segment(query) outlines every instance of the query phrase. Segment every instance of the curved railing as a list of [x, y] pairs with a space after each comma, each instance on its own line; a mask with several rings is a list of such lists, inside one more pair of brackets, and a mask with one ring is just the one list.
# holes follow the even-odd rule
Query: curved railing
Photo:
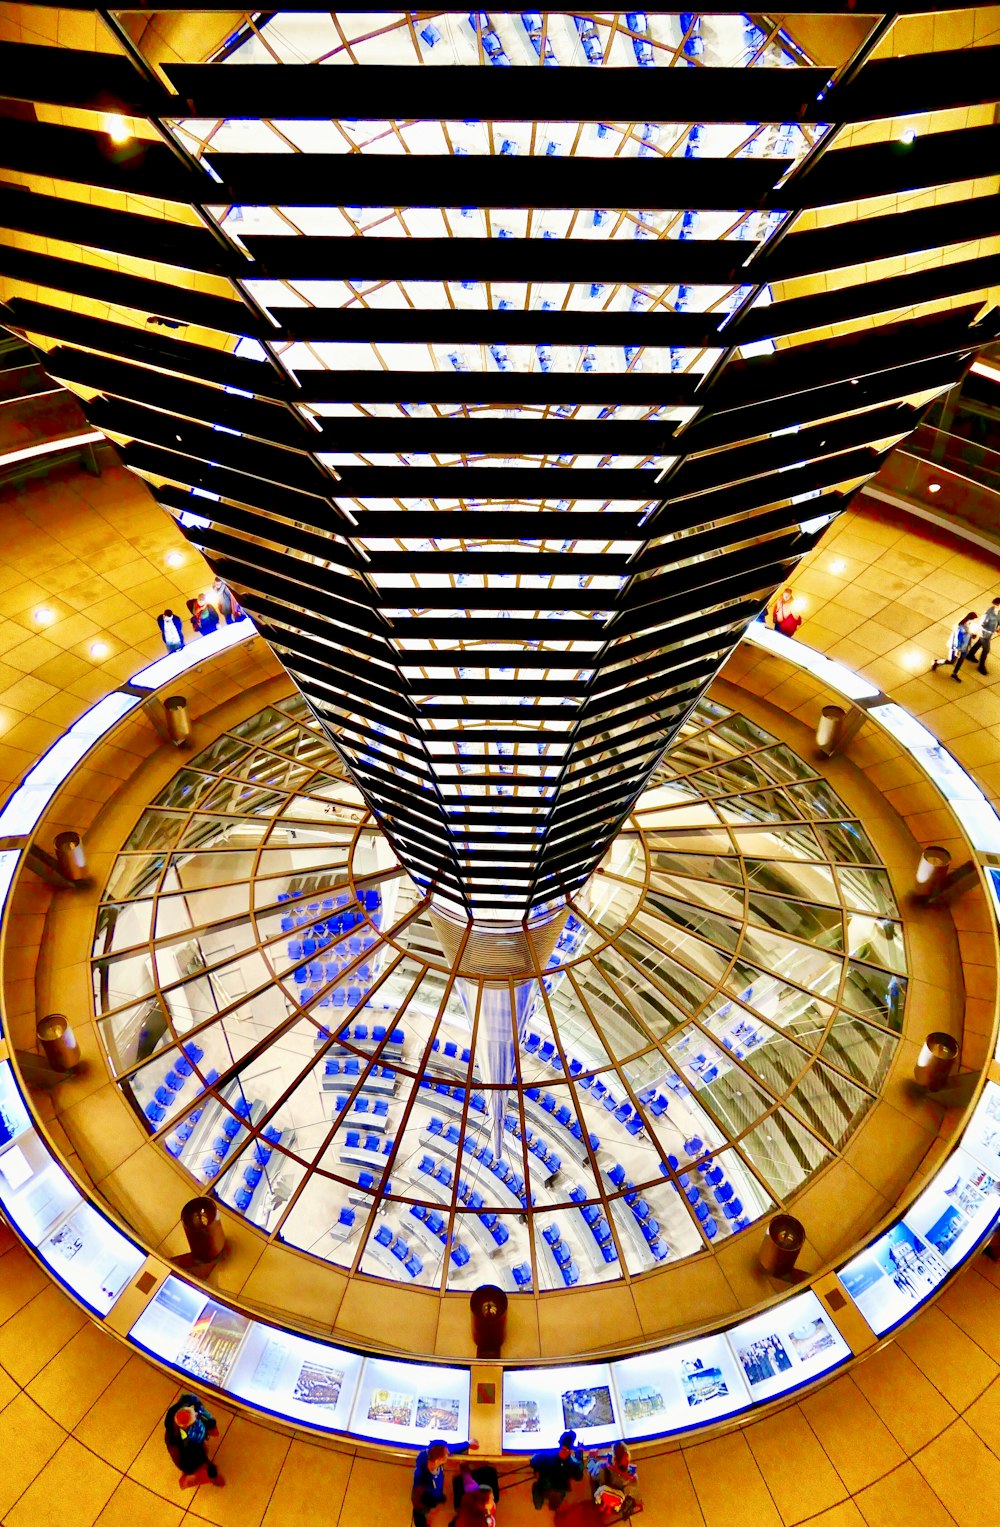
[[[339, 1346], [245, 1314], [163, 1263], [86, 1196], [35, 1121], [4, 1042], [0, 1041], [0, 1208], [21, 1239], [71, 1295], [106, 1327], [163, 1366], [242, 1405], [307, 1429], [406, 1448], [423, 1444], [428, 1433], [465, 1438], [495, 1403], [488, 1391], [502, 1384], [502, 1433], [493, 1422], [498, 1452], [532, 1451], [572, 1425], [586, 1447], [623, 1436], [635, 1442], [684, 1432], [745, 1414], [807, 1386], [866, 1351], [939, 1293], [1000, 1221], [1000, 1069], [991, 1065], [962, 1135], [941, 1167], [899, 1214], [840, 1266], [741, 1321], [649, 1351], [568, 1365], [507, 1366], [503, 1373], [474, 1365], [415, 1361]], [[36, 763], [0, 812], [0, 920], [34, 832], [50, 804], [83, 758], [159, 687], [255, 633], [244, 620], [146, 666], [87, 711]], [[908, 752], [947, 799], [979, 861], [996, 910], [1000, 914], [1000, 819], [969, 775], [914, 717], [844, 666], [757, 623], [747, 639], [796, 665], [861, 708]]]

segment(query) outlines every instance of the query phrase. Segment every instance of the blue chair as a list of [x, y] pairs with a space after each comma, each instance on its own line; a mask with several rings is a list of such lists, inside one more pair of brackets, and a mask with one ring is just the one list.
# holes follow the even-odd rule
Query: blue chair
[[649, 1249], [655, 1260], [659, 1262], [665, 1260], [669, 1255], [669, 1246], [661, 1239], [659, 1238], [649, 1244]]
[[636, 1220], [641, 1223], [649, 1219], [651, 1211], [648, 1202], [642, 1198], [636, 1200], [632, 1206], [632, 1213]]
[[554, 1114], [556, 1107], [556, 1099], [551, 1093], [545, 1093], [541, 1099], [541, 1107], [546, 1113]]
[[540, 1088], [536, 1086], [533, 1086], [525, 1089], [525, 1096], [533, 1102], [538, 1102], [541, 1096]]
[[452, 1248], [452, 1260], [457, 1267], [464, 1267], [470, 1262], [470, 1253], [467, 1247], [460, 1243], [455, 1243]]
[[347, 1130], [345, 1138], [345, 1143], [347, 1148], [356, 1149], [360, 1147], [360, 1132], [356, 1130]]
[[400, 1238], [394, 1241], [390, 1247], [391, 1255], [401, 1262], [405, 1262], [410, 1253], [409, 1244]]
[[709, 1217], [702, 1225], [703, 1232], [709, 1240], [714, 1239], [718, 1232], [718, 1226], [716, 1222], [713, 1218]]
[[684, 1148], [687, 1155], [692, 1158], [701, 1154], [704, 1150], [704, 1143], [700, 1137], [694, 1136], [684, 1142]]
[[558, 1266], [561, 1267], [568, 1265], [572, 1259], [572, 1255], [568, 1246], [563, 1242], [559, 1240], [552, 1248], [554, 1258]]
[[723, 1214], [727, 1220], [734, 1220], [743, 1214], [744, 1210], [742, 1203], [738, 1198], [733, 1198], [723, 1206]]
[[531, 1281], [531, 1269], [529, 1263], [525, 1262], [514, 1265], [512, 1269], [512, 1274], [517, 1287], [522, 1289], [530, 1287]]
[[544, 1227], [542, 1231], [543, 1239], [552, 1247], [556, 1246], [561, 1240], [560, 1232], [555, 1225], [551, 1224]]
[[734, 1190], [731, 1184], [724, 1182], [713, 1190], [713, 1196], [716, 1202], [720, 1205], [724, 1205], [734, 1197]]
[[338, 1223], [349, 1228], [354, 1226], [356, 1216], [354, 1209], [346, 1206], [340, 1209]]
[[608, 1176], [610, 1180], [617, 1188], [621, 1188], [625, 1180], [626, 1175], [625, 1168], [620, 1163], [616, 1163], [608, 1170]]
[[387, 1226], [383, 1224], [378, 1227], [375, 1233], [375, 1240], [384, 1247], [390, 1247], [393, 1241], [393, 1235], [391, 1231]]
[[259, 1185], [263, 1175], [262, 1169], [257, 1166], [251, 1165], [244, 1168], [244, 1181], [246, 1186], [252, 1191]]
[[684, 1190], [684, 1196], [691, 1205], [697, 1205], [701, 1200], [701, 1194], [696, 1186], [692, 1185]]
[[579, 1270], [574, 1262], [571, 1261], [568, 1266], [562, 1269], [564, 1282], [566, 1286], [571, 1287], [579, 1282]]
[[529, 1054], [533, 1054], [538, 1050], [541, 1043], [540, 1036], [530, 1032], [524, 1044], [525, 1051]]
[[491, 1229], [491, 1236], [498, 1247], [504, 1246], [509, 1239], [509, 1232], [507, 1227], [503, 1222], [499, 1222]]
[[249, 1209], [252, 1199], [252, 1194], [249, 1189], [244, 1187], [236, 1190], [234, 1197], [234, 1205], [239, 1212], [244, 1213]]
[[419, 1257], [413, 1252], [407, 1259], [404, 1265], [411, 1278], [416, 1278], [420, 1276], [423, 1270], [423, 1264]]
[[572, 1116], [569, 1108], [564, 1104], [558, 1110], [555, 1116], [558, 1123], [562, 1126], [567, 1128], [571, 1125]]

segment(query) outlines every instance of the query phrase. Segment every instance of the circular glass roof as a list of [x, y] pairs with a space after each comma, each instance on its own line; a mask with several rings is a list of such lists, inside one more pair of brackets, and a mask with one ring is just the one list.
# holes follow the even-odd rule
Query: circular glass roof
[[92, 964], [95, 1000], [107, 1062], [149, 1130], [192, 1179], [271, 1237], [356, 1273], [456, 1291], [494, 1281], [513, 1291], [539, 1291], [637, 1276], [716, 1244], [787, 1201], [842, 1149], [878, 1094], [900, 1033], [906, 985], [903, 929], [887, 873], [862, 826], [810, 764], [747, 718], [707, 699], [697, 706], [584, 893], [544, 929], [486, 936], [443, 919], [400, 866], [304, 702], [295, 697], [234, 727], [182, 768], [140, 818], [111, 871], [98, 917]]

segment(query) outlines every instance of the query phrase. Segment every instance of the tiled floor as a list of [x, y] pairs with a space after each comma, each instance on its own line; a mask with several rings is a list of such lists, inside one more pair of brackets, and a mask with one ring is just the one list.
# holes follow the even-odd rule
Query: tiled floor
[[[409, 1473], [404, 1459], [372, 1458], [220, 1412], [219, 1463], [230, 1481], [225, 1489], [182, 1493], [161, 1442], [161, 1416], [177, 1390], [173, 1382], [86, 1321], [0, 1228], [0, 1521], [13, 1527], [176, 1527], [180, 1522], [255, 1527], [407, 1526]], [[982, 1259], [889, 1346], [847, 1375], [775, 1415], [710, 1440], [653, 1452], [639, 1460], [650, 1527], [756, 1527], [807, 1522], [817, 1527], [891, 1527], [911, 1521], [991, 1527], [1000, 1509], [1000, 1268]], [[113, 467], [97, 483], [81, 474], [0, 498], [0, 785], [15, 780], [82, 710], [159, 650], [154, 613], [206, 585], [208, 573], [135, 481]], [[806, 602], [802, 639], [852, 664], [909, 707], [953, 749], [995, 799], [1000, 799], [1000, 648], [989, 679], [970, 674], [962, 688], [927, 672], [954, 619], [1000, 592], [999, 564], [971, 546], [940, 541], [908, 522], [859, 510], [842, 518], [802, 569], [795, 586]], [[509, 1527], [537, 1520], [523, 1484], [504, 1492], [500, 1520]], [[42, 628], [33, 612], [50, 607], [57, 618]], [[99, 640], [111, 650], [98, 658], [89, 649]]]
[[[182, 1491], [161, 1442], [162, 1414], [177, 1392], [175, 1384], [89, 1322], [41, 1277], [22, 1249], [0, 1228], [0, 1352], [0, 1517], [5, 1527], [190, 1527], [201, 1522], [231, 1527], [407, 1527], [409, 1468], [398, 1456], [373, 1457], [261, 1424], [216, 1406], [221, 1435], [216, 1454], [227, 1487]], [[771, 1416], [707, 1441], [671, 1448], [656, 1446], [637, 1458], [650, 1527], [895, 1527], [918, 1520], [922, 1526], [993, 1527], [1000, 1499], [1000, 1269], [980, 1258], [943, 1298], [886, 1347], [851, 1372]], [[523, 1480], [503, 1492], [500, 1519], [504, 1527], [523, 1527], [537, 1519]], [[567, 1513], [565, 1527], [592, 1527], [588, 1511]]]

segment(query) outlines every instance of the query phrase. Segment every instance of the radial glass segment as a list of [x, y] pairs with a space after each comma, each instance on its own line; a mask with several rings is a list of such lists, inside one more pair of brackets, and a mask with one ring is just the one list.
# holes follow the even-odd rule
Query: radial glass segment
[[294, 698], [254, 715], [190, 759], [143, 813], [111, 869], [99, 911], [92, 959], [99, 1033], [112, 1071], [146, 1127], [201, 1191], [213, 1194], [268, 1236], [360, 1275], [466, 1291], [488, 1281], [524, 1293], [634, 1277], [717, 1244], [788, 1200], [843, 1149], [877, 1096], [897, 1046], [907, 985], [903, 927], [888, 875], [862, 825], [809, 763], [747, 717], [707, 698], [694, 709], [584, 891], [542, 927], [497, 940], [443, 914], [404, 868], [305, 702]]

